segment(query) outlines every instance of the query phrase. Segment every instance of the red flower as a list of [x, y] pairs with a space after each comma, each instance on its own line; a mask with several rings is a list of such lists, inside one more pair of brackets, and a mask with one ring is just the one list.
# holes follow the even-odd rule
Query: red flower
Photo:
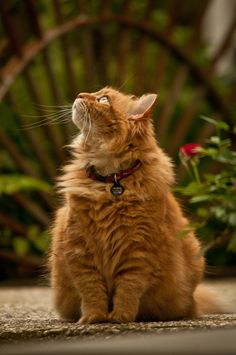
[[180, 153], [186, 158], [190, 158], [199, 154], [198, 149], [201, 148], [201, 145], [194, 143], [190, 143], [185, 145], [180, 148]]

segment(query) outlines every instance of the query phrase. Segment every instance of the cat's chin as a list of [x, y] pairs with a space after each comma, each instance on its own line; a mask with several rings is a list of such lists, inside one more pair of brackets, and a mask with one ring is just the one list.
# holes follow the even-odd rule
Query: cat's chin
[[72, 112], [72, 121], [79, 130], [83, 129], [82, 128], [82, 123], [80, 118], [77, 113]]

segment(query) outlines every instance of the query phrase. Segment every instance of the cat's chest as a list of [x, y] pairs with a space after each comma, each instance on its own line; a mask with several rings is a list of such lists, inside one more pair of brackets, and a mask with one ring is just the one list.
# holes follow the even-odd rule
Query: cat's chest
[[118, 203], [108, 202], [103, 204], [97, 203], [91, 204], [89, 209], [83, 212], [86, 214], [87, 222], [87, 227], [88, 237], [91, 241], [95, 243], [97, 250], [101, 250], [104, 256], [109, 253], [112, 254], [114, 250], [114, 244], [118, 242], [118, 240], [123, 241], [125, 229], [127, 229], [130, 222], [130, 218], [128, 216], [128, 212], [129, 208], [126, 204]]
[[137, 237], [135, 231], [138, 227], [144, 223], [144, 208], [139, 204], [127, 201], [106, 201], [102, 203], [93, 202], [89, 203], [84, 203], [81, 206], [78, 217], [78, 227], [80, 235], [82, 235], [86, 241], [86, 245], [93, 254], [95, 262], [104, 273], [112, 273], [115, 269], [117, 265], [121, 260], [127, 250]]
[[75, 232], [73, 236], [75, 248], [83, 248], [82, 255], [88, 253], [90, 260], [93, 260], [94, 264], [106, 281], [108, 289], [112, 290], [114, 278], [117, 272], [128, 260], [132, 260], [132, 255], [140, 255], [140, 253], [147, 253], [152, 250], [155, 244], [156, 234], [154, 231], [156, 227], [158, 218], [155, 211], [158, 211], [150, 201], [143, 201], [137, 200], [133, 201], [123, 200], [112, 201], [106, 200], [100, 202], [84, 199], [79, 199], [71, 205], [71, 213], [76, 213], [73, 219], [74, 223], [73, 230]]

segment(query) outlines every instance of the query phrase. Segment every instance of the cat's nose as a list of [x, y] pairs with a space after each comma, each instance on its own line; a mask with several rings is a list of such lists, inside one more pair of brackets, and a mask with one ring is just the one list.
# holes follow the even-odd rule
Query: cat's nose
[[95, 96], [89, 93], [82, 93], [78, 94], [77, 98], [86, 99], [93, 101], [95, 100]]

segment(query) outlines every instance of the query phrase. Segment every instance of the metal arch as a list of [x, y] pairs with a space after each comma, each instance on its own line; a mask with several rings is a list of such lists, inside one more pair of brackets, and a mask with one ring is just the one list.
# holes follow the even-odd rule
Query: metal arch
[[46, 32], [42, 39], [36, 40], [27, 45], [22, 48], [23, 55], [22, 58], [11, 58], [2, 70], [1, 73], [2, 82], [0, 86], [0, 100], [2, 100], [16, 79], [37, 55], [41, 51], [49, 45], [54, 40], [79, 27], [97, 24], [108, 24], [112, 22], [118, 23], [129, 28], [135, 28], [152, 39], [156, 41], [173, 53], [176, 58], [183, 63], [188, 66], [195, 80], [204, 86], [207, 90], [208, 96], [210, 100], [221, 112], [224, 119], [230, 123], [230, 111], [227, 106], [227, 105], [214, 87], [207, 73], [199, 68], [188, 54], [174, 43], [171, 39], [162, 32], [143, 22], [139, 22], [119, 15], [110, 15], [95, 17], [92, 18], [85, 15], [79, 15], [79, 16], [58, 26], [53, 29]]

